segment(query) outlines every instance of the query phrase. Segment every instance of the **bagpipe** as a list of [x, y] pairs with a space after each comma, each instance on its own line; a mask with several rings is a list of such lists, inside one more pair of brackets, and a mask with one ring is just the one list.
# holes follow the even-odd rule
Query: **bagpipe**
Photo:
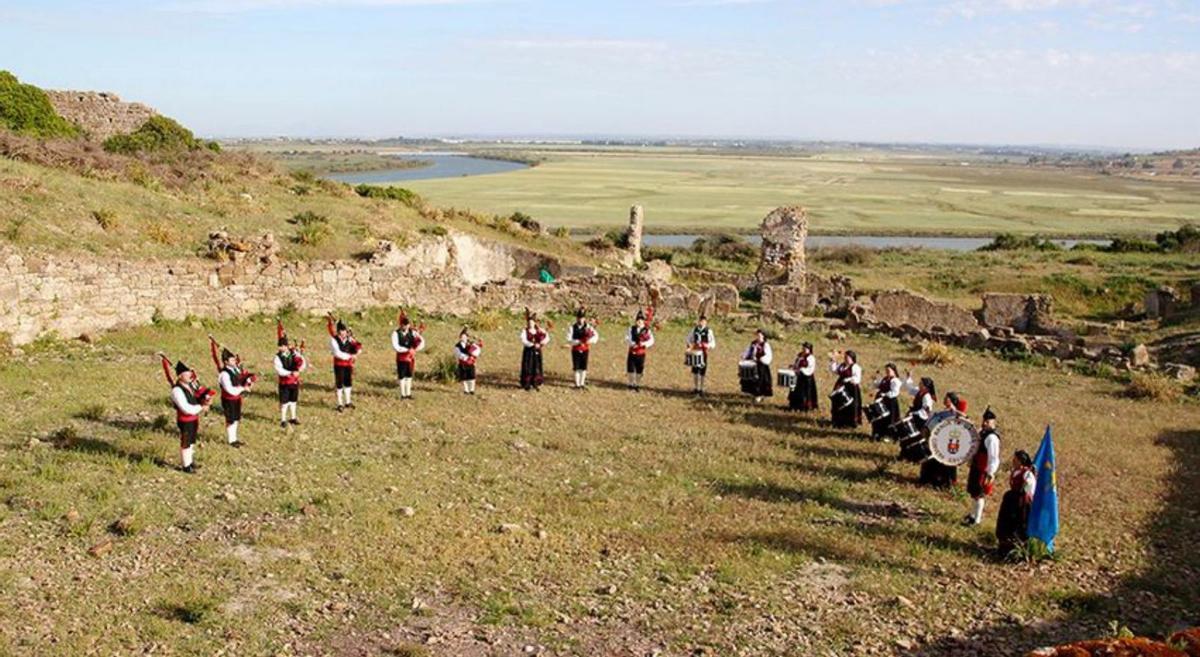
[[464, 334], [467, 338], [467, 343], [464, 350], [468, 357], [464, 363], [471, 366], [475, 365], [477, 357], [484, 346], [484, 341], [475, 337], [470, 335], [465, 326], [460, 337]]
[[[189, 386], [193, 395], [195, 396], [199, 404], [203, 406], [210, 404], [217, 394], [216, 390], [200, 385], [197, 379], [192, 382]], [[173, 387], [179, 382], [174, 375], [173, 368], [171, 361], [164, 353], [160, 352], [157, 355], [159, 356], [164, 375], [169, 387]]]
[[360, 354], [363, 349], [362, 344], [354, 336], [354, 332], [339, 319], [336, 319], [332, 313], [327, 313], [327, 329], [330, 336], [337, 339], [337, 327], [343, 328], [347, 334], [347, 340], [343, 348], [345, 352], [353, 356]]
[[234, 357], [236, 361], [239, 373], [236, 380], [233, 382], [235, 386], [244, 387], [249, 387], [255, 384], [259, 379], [258, 375], [243, 368], [241, 358], [239, 354], [233, 354], [226, 348], [219, 344], [213, 336], [209, 334], [210, 348], [210, 355], [219, 374], [224, 366], [221, 356], [219, 352], [223, 351], [228, 353]]
[[[547, 318], [546, 323], [546, 328], [542, 328], [539, 322], [535, 333], [529, 341], [533, 344], [533, 348], [539, 351], [544, 347], [544, 343], [548, 341], [550, 331], [554, 330], [554, 324], [552, 319]], [[526, 326], [525, 330], [527, 337], [529, 332], [528, 325], [530, 321], [538, 322], [536, 316], [527, 306], [525, 310]]]
[[[293, 372], [299, 372], [303, 370], [306, 362], [304, 354], [306, 344], [303, 338], [298, 347], [292, 346], [291, 342], [287, 341], [289, 348], [295, 362]], [[287, 334], [281, 320], [277, 319], [276, 325], [277, 343], [284, 342], [287, 338]]]
[[[414, 328], [415, 332], [414, 336], [415, 340], [414, 344], [411, 349], [414, 351], [420, 349], [424, 343], [424, 339], [423, 335], [426, 329], [426, 323], [423, 321]], [[397, 320], [397, 328], [403, 328], [407, 326], [412, 326], [411, 322], [402, 308], [398, 313]]]

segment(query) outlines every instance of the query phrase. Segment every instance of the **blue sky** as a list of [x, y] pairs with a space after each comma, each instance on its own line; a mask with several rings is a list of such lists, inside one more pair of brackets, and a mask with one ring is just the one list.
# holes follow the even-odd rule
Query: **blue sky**
[[1200, 0], [614, 0], [609, 2], [528, 0], [0, 0], [0, 66], [41, 87], [115, 91], [124, 98], [146, 102], [208, 136], [499, 136], [634, 135], [752, 137], [846, 140], [1097, 145], [1134, 148], [1200, 147]]

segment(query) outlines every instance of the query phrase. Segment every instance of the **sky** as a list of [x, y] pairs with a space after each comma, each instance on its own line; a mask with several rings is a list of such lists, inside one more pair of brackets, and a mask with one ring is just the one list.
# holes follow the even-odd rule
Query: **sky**
[[172, 0], [0, 0], [0, 68], [45, 88], [106, 90], [150, 105], [208, 137], [295, 136], [324, 137], [516, 137], [647, 136], [1096, 146], [1137, 149], [1200, 147], [1200, 0]]

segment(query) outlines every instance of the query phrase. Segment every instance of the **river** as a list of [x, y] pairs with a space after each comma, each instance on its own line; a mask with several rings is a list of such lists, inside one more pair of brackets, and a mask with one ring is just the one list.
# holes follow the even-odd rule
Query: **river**
[[[853, 246], [861, 246], [874, 249], [893, 248], [920, 248], [959, 251], [973, 251], [991, 242], [991, 238], [967, 237], [874, 236], [870, 235], [845, 235], [831, 236], [809, 235], [805, 246], [810, 249], [828, 247]], [[668, 247], [689, 247], [700, 235], [693, 234], [648, 234], [643, 236], [643, 244], [647, 246]], [[1054, 239], [1054, 242], [1068, 249], [1079, 243], [1108, 244], [1109, 240]], [[757, 235], [744, 236], [748, 242], [757, 245], [761, 243], [761, 237]]]
[[390, 169], [334, 174], [328, 175], [329, 179], [354, 185], [361, 184], [383, 185], [408, 181], [483, 175], [510, 172], [527, 168], [527, 164], [448, 153], [433, 153], [411, 152], [409, 153], [385, 153], [387, 156], [405, 160], [428, 162], [428, 166], [416, 168]]

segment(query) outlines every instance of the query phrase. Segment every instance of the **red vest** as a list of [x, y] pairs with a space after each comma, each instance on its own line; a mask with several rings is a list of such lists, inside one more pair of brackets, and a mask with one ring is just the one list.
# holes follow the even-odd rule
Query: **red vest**
[[650, 339], [649, 328], [643, 328], [639, 330], [636, 326], [631, 328], [630, 334], [633, 344], [631, 344], [629, 350], [631, 354], [638, 356], [645, 355], [647, 350], [644, 345]]
[[594, 334], [590, 326], [586, 325], [580, 326], [577, 324], [572, 324], [571, 338], [579, 343], [572, 346], [572, 350], [578, 352], [588, 352], [590, 348], [590, 344], [588, 342]]
[[290, 371], [289, 375], [279, 377], [279, 385], [298, 385], [300, 382], [300, 377], [299, 370], [303, 369], [304, 360], [303, 355], [293, 351], [291, 351], [286, 354], [279, 357], [284, 368]]
[[[191, 387], [177, 382], [174, 387], [182, 390], [186, 400], [189, 404], [195, 405], [199, 405], [199, 402]], [[198, 415], [187, 414], [176, 405], [177, 421], [183, 423], [194, 422], [198, 421]]]
[[396, 352], [396, 358], [397, 362], [415, 363], [415, 351], [419, 349], [423, 341], [420, 335], [415, 332], [409, 332], [405, 333], [400, 333], [398, 340], [400, 346], [409, 350], [405, 352]]

